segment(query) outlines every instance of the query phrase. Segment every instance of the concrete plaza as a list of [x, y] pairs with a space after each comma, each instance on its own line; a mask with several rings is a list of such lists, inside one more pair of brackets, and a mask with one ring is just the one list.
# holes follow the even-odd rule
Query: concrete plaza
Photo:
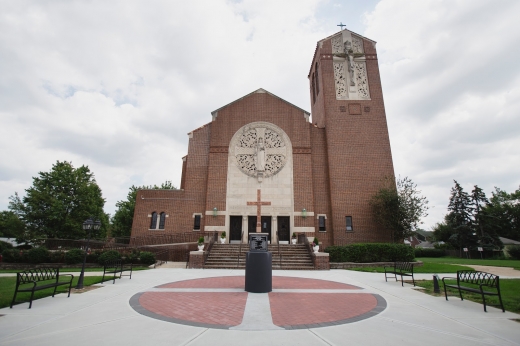
[[[127, 276], [113, 284], [110, 280], [99, 288], [79, 294], [63, 294], [34, 301], [31, 310], [26, 302], [0, 311], [0, 345], [150, 345], [360, 345], [520, 345], [520, 323], [515, 321], [520, 315], [502, 311], [491, 306], [486, 314], [481, 304], [453, 297], [448, 301], [441, 297], [427, 295], [407, 284], [402, 287], [400, 282], [391, 281], [385, 282], [383, 274], [342, 270], [320, 271], [274, 271], [273, 294], [247, 294], [229, 283], [244, 275], [244, 270], [190, 270], [176, 267], [134, 272], [131, 281]], [[176, 308], [177, 314], [186, 314], [186, 321], [193, 313], [182, 294], [186, 292], [186, 297], [196, 297], [192, 304], [207, 306], [209, 311], [214, 305], [229, 309], [229, 321], [233, 320], [237, 313], [243, 318], [239, 325], [229, 328], [214, 328], [195, 323], [176, 323], [174, 318], [153, 318], [154, 313], [147, 314], [137, 302], [142, 295], [162, 294], [169, 294], [162, 307]], [[315, 316], [334, 310], [337, 315], [343, 310], [358, 309], [360, 318], [345, 319], [337, 323], [311, 324], [309, 328], [288, 329], [275, 325], [277, 316], [304, 321], [312, 312], [301, 307], [319, 301]], [[292, 305], [274, 305], [287, 300], [279, 298], [285, 293], [290, 297], [309, 297]], [[377, 297], [377, 307], [362, 310], [363, 304], [373, 304], [367, 296]], [[208, 288], [207, 282], [229, 282], [225, 289], [215, 284]], [[161, 309], [161, 300], [154, 303], [152, 298], [149, 309]], [[416, 278], [431, 279], [432, 275], [418, 274]], [[235, 302], [242, 309], [233, 309], [231, 302]], [[189, 279], [200, 286], [187, 285]], [[325, 284], [320, 287], [321, 279]]]

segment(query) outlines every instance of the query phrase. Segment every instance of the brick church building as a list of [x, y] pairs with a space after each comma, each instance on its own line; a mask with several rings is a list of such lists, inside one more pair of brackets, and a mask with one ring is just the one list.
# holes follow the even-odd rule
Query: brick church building
[[263, 89], [259, 89], [212, 112], [211, 122], [189, 133], [188, 154], [183, 158], [182, 177], [179, 190], [142, 190], [138, 192], [132, 230], [132, 237], [150, 236], [186, 232], [227, 232], [227, 243], [246, 242], [248, 233], [256, 231], [258, 201], [264, 202], [261, 206], [261, 231], [271, 234], [271, 243], [287, 243], [293, 233], [305, 233], [310, 239], [317, 236], [324, 247], [359, 242], [391, 242], [390, 235], [374, 222], [369, 203], [370, 198], [377, 192], [384, 177], [394, 175], [392, 159], [376, 51], [375, 42], [347, 30], [343, 30], [318, 42], [308, 75], [310, 89], [311, 113], [300, 108]]

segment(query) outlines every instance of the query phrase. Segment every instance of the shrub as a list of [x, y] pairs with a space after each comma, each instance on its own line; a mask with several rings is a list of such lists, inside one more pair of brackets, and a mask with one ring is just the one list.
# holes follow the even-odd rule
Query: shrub
[[27, 258], [28, 262], [34, 264], [38, 264], [48, 262], [48, 261], [50, 257], [49, 251], [47, 248], [43, 247], [36, 247], [38, 248], [33, 248], [28, 251], [27, 254]]
[[65, 254], [67, 254], [63, 251], [51, 251], [49, 255], [49, 262], [52, 263], [64, 263], [65, 261]]
[[0, 252], [1, 254], [4, 250], [8, 249], [12, 249], [13, 248], [12, 244], [8, 243], [9, 242], [0, 241]]
[[19, 255], [18, 255], [20, 251], [15, 249], [7, 249], [2, 252], [3, 261], [11, 263], [15, 263], [18, 262], [19, 258]]
[[414, 249], [409, 246], [403, 244], [381, 243], [360, 243], [343, 246], [328, 246], [325, 250], [330, 256], [330, 262], [352, 262], [361, 263], [382, 262], [405, 261], [412, 261], [414, 258]]
[[99, 256], [98, 261], [99, 264], [104, 266], [107, 262], [121, 259], [121, 256], [118, 251], [114, 250], [110, 250], [105, 252], [104, 252]]
[[221, 234], [221, 238], [226, 238], [226, 233], [224, 230]]
[[445, 251], [441, 249], [427, 248], [416, 248], [414, 249], [415, 255], [415, 257], [428, 257], [432, 258], [435, 257], [442, 257], [446, 255]]
[[313, 243], [317, 245], [319, 245], [319, 239], [316, 237], [314, 237]]
[[509, 256], [513, 258], [514, 259], [520, 260], [520, 246], [513, 246], [509, 248], [508, 247], [508, 252]]
[[140, 263], [146, 265], [151, 265], [155, 263], [156, 261], [155, 254], [154, 254], [150, 252], [142, 251], [139, 256], [140, 260]]
[[64, 257], [66, 265], [67, 264], [75, 264], [80, 263], [83, 261], [84, 255], [84, 251], [76, 248], [77, 249], [72, 249], [68, 251], [67, 252]]
[[204, 237], [199, 237], [198, 244], [203, 244], [204, 242]]

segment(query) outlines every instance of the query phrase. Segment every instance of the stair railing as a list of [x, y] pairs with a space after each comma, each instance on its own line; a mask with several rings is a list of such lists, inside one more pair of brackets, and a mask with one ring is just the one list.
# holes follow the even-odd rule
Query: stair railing
[[277, 240], [277, 244], [279, 257], [279, 268], [282, 269], [282, 255], [280, 249], [280, 244], [278, 230], [276, 233]]
[[239, 267], [240, 263], [241, 248], [242, 244], [244, 231], [242, 229], [241, 236], [239, 246], [239, 250], [237, 258], [237, 268]]
[[205, 254], [204, 257], [203, 270], [213, 246], [218, 236], [217, 232], [213, 232], [213, 234], [210, 238], [210, 242], [209, 243]]
[[312, 247], [310, 244], [308, 240], [307, 236], [303, 236], [303, 237], [299, 237], [299, 241], [302, 238], [303, 238], [303, 243], [304, 241], [305, 246], [307, 249], [312, 260], [313, 266], [315, 268], [316, 268], [315, 259], [315, 255], [314, 257]]

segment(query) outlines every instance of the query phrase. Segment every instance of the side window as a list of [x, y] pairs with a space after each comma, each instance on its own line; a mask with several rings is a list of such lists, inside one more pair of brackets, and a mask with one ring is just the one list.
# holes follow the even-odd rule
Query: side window
[[194, 217], [194, 230], [200, 230], [201, 226], [201, 216], [200, 214], [196, 214]]
[[316, 94], [319, 95], [319, 79], [318, 68], [318, 64], [316, 61], [315, 66], [315, 75], [316, 79], [315, 77], [316, 90]]
[[346, 216], [346, 231], [350, 232], [353, 231], [352, 221], [352, 217], [350, 216]]
[[326, 215], [321, 214], [323, 215], [318, 215], [318, 221], [319, 231], [321, 232], [325, 232], [326, 230]]
[[152, 214], [150, 226], [150, 229], [156, 229], [157, 227], [157, 214], [158, 213], [154, 212]]
[[312, 98], [314, 104], [316, 100], [316, 95], [315, 78], [313, 73], [312, 75], [311, 83], [312, 93]]
[[159, 223], [159, 227], [157, 228], [161, 229], [164, 229], [165, 227], [165, 216], [166, 216], [165, 212], [161, 212], [160, 217]]

